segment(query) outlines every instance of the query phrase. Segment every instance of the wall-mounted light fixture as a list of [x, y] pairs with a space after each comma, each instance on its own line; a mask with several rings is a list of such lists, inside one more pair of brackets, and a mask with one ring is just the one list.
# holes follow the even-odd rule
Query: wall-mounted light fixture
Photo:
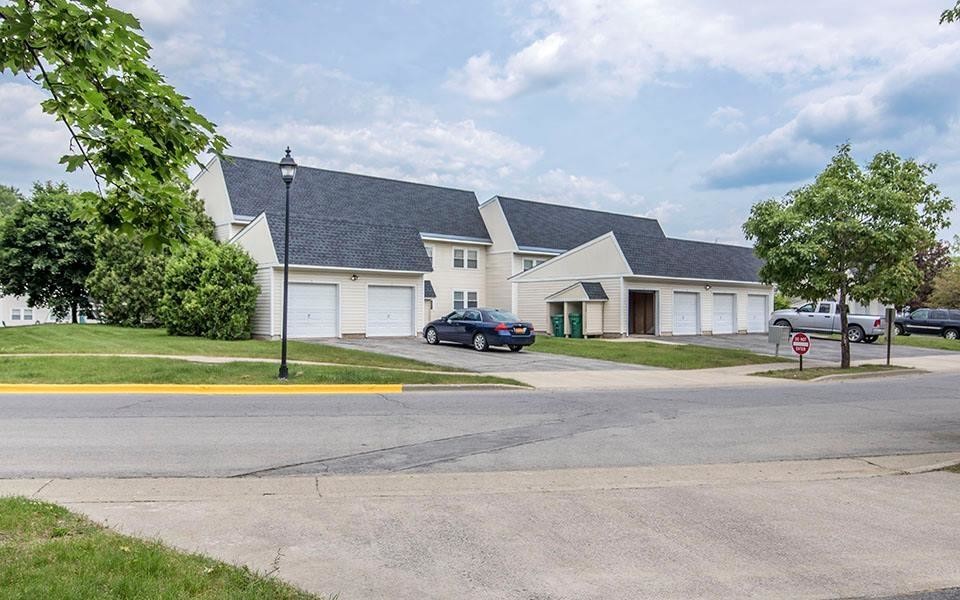
[[707, 291], [711, 290], [712, 286], [709, 284], [707, 284], [704, 286]]
[[359, 277], [357, 274], [352, 274], [351, 277], [351, 281], [357, 281]]

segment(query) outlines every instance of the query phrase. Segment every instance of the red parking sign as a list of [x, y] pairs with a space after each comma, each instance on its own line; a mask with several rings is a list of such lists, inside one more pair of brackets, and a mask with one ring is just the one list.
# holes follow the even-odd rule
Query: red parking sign
[[793, 337], [791, 341], [792, 348], [795, 353], [801, 356], [805, 354], [809, 351], [811, 345], [810, 340], [806, 334], [802, 333], [796, 333]]

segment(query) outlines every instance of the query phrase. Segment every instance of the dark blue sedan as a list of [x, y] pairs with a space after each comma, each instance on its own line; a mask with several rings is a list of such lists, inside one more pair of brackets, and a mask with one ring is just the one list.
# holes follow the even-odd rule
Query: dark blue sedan
[[532, 345], [536, 339], [532, 323], [520, 321], [513, 313], [496, 309], [476, 308], [469, 308], [452, 312], [444, 317], [430, 322], [424, 328], [423, 335], [427, 342], [434, 345], [446, 341], [469, 345], [478, 351], [485, 351], [491, 346], [507, 346], [512, 352], [518, 352], [525, 346]]

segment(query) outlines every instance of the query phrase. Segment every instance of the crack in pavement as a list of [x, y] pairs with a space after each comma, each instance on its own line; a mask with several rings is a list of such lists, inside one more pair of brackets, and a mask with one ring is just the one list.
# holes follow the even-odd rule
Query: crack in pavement
[[[623, 411], [598, 411], [563, 417], [531, 425], [491, 430], [454, 436], [343, 455], [274, 466], [236, 474], [230, 477], [250, 477], [270, 475], [314, 475], [318, 473], [337, 474], [405, 471], [439, 463], [454, 461], [461, 458], [570, 436], [582, 433], [620, 426], [624, 423]], [[644, 417], [631, 419], [633, 425], [655, 422], [660, 417], [651, 413], [643, 413]]]

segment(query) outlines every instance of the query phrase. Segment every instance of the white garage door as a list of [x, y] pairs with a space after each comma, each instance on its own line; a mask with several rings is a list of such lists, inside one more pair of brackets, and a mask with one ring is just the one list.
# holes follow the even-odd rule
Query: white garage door
[[712, 330], [714, 334], [730, 334], [735, 333], [736, 329], [735, 294], [713, 294], [713, 326]]
[[694, 335], [698, 333], [698, 294], [686, 292], [674, 292], [673, 305], [674, 320], [673, 329], [674, 335]]
[[768, 304], [768, 297], [764, 295], [748, 295], [747, 318], [747, 331], [751, 333], [762, 333], [767, 331], [767, 326], [769, 315]]
[[334, 337], [338, 335], [337, 327], [338, 299], [337, 286], [333, 284], [290, 283], [288, 291], [289, 296], [288, 315], [288, 337], [293, 338], [317, 338]]
[[370, 337], [379, 336], [409, 336], [414, 334], [413, 312], [414, 292], [412, 287], [382, 286], [368, 286], [368, 311], [366, 336]]

